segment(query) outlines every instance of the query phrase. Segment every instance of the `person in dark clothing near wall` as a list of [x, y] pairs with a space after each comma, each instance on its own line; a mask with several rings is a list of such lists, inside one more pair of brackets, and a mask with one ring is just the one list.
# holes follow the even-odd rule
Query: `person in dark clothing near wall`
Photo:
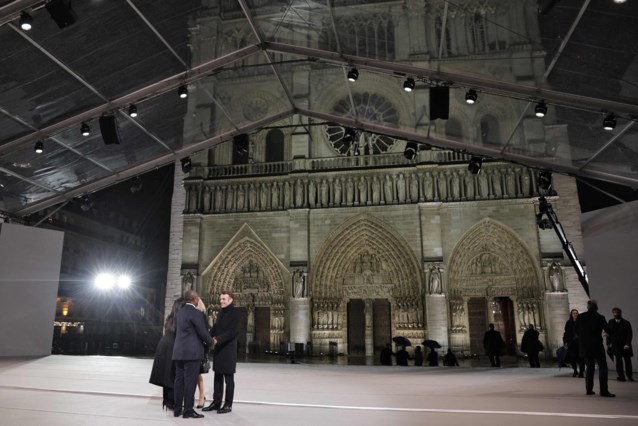
[[387, 343], [385, 347], [381, 352], [380, 357], [380, 361], [381, 365], [392, 365], [392, 356], [396, 354], [392, 352], [391, 344]]
[[396, 356], [396, 365], [399, 366], [408, 366], [408, 360], [411, 359], [405, 347], [402, 347], [397, 351]]
[[596, 301], [592, 299], [587, 302], [587, 311], [579, 315], [576, 321], [575, 332], [579, 340], [580, 355], [584, 358], [586, 366], [586, 395], [594, 395], [593, 387], [595, 367], [596, 362], [598, 364], [599, 372], [599, 377], [600, 395], [604, 397], [615, 397], [615, 394], [610, 393], [608, 389], [608, 371], [602, 337], [603, 330], [607, 334], [611, 333], [609, 327], [603, 315], [598, 313], [598, 305]]
[[504, 347], [504, 342], [501, 336], [500, 332], [496, 331], [493, 323], [489, 323], [489, 330], [485, 332], [483, 343], [486, 353], [490, 361], [492, 367], [501, 367], [500, 356], [502, 351]]
[[[213, 326], [210, 331], [214, 345], [213, 354], [214, 387], [213, 400], [209, 406], [205, 407], [202, 411], [211, 411], [216, 410], [218, 414], [231, 413], [235, 389], [234, 377], [237, 361], [237, 339], [241, 320], [240, 313], [234, 305], [234, 294], [229, 291], [222, 291], [219, 300], [221, 309]], [[222, 405], [222, 398], [225, 403]]]
[[567, 359], [570, 363], [573, 370], [573, 377], [584, 377], [585, 367], [585, 360], [580, 356], [579, 341], [575, 333], [575, 329], [576, 321], [579, 315], [579, 311], [576, 309], [572, 309], [570, 313], [570, 317], [566, 322], [564, 329], [563, 340], [564, 345], [567, 347]]
[[617, 380], [623, 382], [627, 380], [633, 381], [633, 375], [631, 358], [633, 355], [632, 344], [632, 330], [631, 323], [622, 317], [622, 310], [615, 306], [612, 310], [613, 318], [609, 320], [608, 326], [611, 331], [611, 335], [607, 339], [607, 344], [611, 352], [615, 357], [616, 370], [618, 375]]
[[535, 329], [533, 324], [529, 324], [527, 329], [524, 334], [522, 338], [521, 345], [521, 351], [527, 354], [529, 363], [531, 368], [540, 368], [539, 352], [545, 349], [539, 339], [539, 332]]

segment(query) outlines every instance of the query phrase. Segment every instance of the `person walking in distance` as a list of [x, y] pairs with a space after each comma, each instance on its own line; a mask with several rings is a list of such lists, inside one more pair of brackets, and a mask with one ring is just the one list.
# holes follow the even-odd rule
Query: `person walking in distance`
[[528, 357], [529, 363], [531, 368], [540, 368], [539, 352], [545, 349], [539, 339], [539, 332], [535, 329], [533, 324], [529, 324], [527, 329], [524, 334], [522, 338], [521, 345], [521, 351], [526, 353]]
[[622, 310], [615, 306], [612, 310], [613, 318], [609, 320], [608, 326], [611, 332], [607, 339], [607, 344], [611, 352], [615, 357], [616, 370], [618, 375], [617, 380], [623, 382], [627, 380], [633, 381], [633, 375], [631, 358], [633, 354], [631, 343], [632, 339], [632, 330], [631, 323], [622, 317]]
[[212, 345], [212, 340], [207, 331], [206, 323], [202, 314], [197, 308], [199, 296], [195, 290], [189, 290], [184, 294], [185, 304], [176, 314], [176, 334], [172, 357], [175, 362], [175, 374], [174, 395], [175, 399], [174, 410], [174, 417], [193, 418], [201, 418], [205, 416], [194, 411], [194, 396], [201, 363], [205, 353], [204, 344]]
[[615, 397], [615, 394], [610, 393], [608, 389], [608, 371], [602, 337], [603, 330], [607, 334], [611, 333], [609, 327], [603, 315], [598, 312], [598, 305], [596, 301], [592, 299], [587, 302], [587, 311], [581, 314], [577, 318], [575, 328], [575, 332], [578, 337], [580, 353], [585, 360], [586, 370], [586, 395], [594, 395], [593, 387], [595, 364], [598, 363], [599, 373], [599, 379], [600, 395], [604, 397]]
[[485, 332], [483, 343], [486, 353], [490, 361], [492, 367], [501, 367], [500, 358], [501, 352], [504, 346], [504, 342], [501, 336], [500, 332], [496, 331], [493, 323], [489, 323], [489, 330]]
[[[204, 408], [203, 411], [211, 411], [216, 410], [218, 414], [230, 413], [232, 410], [232, 406], [234, 395], [234, 375], [236, 371], [237, 355], [237, 337], [239, 332], [240, 322], [240, 313], [234, 305], [234, 296], [232, 292], [228, 291], [221, 292], [219, 300], [221, 309], [213, 326], [210, 331], [214, 345], [213, 354], [214, 387], [213, 400], [210, 405]], [[225, 385], [225, 398], [224, 395], [224, 383]], [[221, 403], [224, 396], [224, 404]]]

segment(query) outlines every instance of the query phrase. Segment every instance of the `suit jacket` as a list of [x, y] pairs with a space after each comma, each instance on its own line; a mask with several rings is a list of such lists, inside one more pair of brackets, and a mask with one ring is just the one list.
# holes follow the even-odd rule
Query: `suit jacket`
[[233, 374], [236, 372], [237, 354], [237, 337], [239, 332], [241, 317], [239, 310], [232, 303], [225, 308], [220, 310], [217, 316], [216, 321], [209, 334], [217, 339], [217, 343], [214, 347], [213, 366], [213, 371], [217, 373], [228, 374]]
[[202, 360], [205, 354], [204, 347], [205, 344], [212, 345], [212, 340], [208, 333], [204, 318], [199, 310], [189, 303], [178, 311], [176, 318], [176, 335], [172, 357], [173, 360]]
[[604, 316], [595, 311], [590, 310], [580, 314], [577, 318], [575, 328], [575, 333], [579, 340], [579, 344], [580, 356], [585, 357], [593, 357], [604, 353], [602, 334], [603, 330], [610, 335], [610, 330]]
[[[619, 323], [616, 322], [615, 318], [609, 319], [608, 325], [611, 333], [607, 340], [607, 344], [611, 345], [614, 355], [626, 355], [633, 356], [633, 351], [631, 350], [632, 332], [632, 328], [630, 322], [623, 318], [621, 318]], [[624, 353], [622, 352], [625, 345], [630, 345], [630, 350]]]

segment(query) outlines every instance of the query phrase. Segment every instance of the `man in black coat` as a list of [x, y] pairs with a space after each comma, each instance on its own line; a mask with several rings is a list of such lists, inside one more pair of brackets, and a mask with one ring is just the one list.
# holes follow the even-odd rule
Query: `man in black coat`
[[578, 315], [575, 326], [575, 332], [579, 340], [579, 348], [581, 356], [585, 359], [586, 369], [586, 395], [594, 395], [593, 387], [595, 366], [598, 362], [599, 372], [599, 379], [600, 395], [606, 397], [612, 397], [616, 396], [608, 391], [608, 371], [602, 337], [603, 331], [609, 334], [610, 330], [604, 316], [598, 313], [598, 306], [596, 301], [592, 299], [587, 302], [587, 311]]
[[631, 358], [633, 354], [631, 343], [632, 339], [632, 328], [630, 322], [622, 317], [622, 310], [615, 306], [612, 310], [614, 318], [610, 319], [608, 325], [611, 331], [611, 335], [607, 339], [607, 343], [610, 348], [611, 353], [615, 356], [616, 370], [618, 375], [617, 380], [623, 382], [627, 380], [633, 381], [633, 375]]
[[196, 307], [200, 298], [195, 290], [188, 290], [184, 296], [186, 303], [176, 314], [176, 334], [172, 357], [175, 362], [175, 376], [174, 393], [175, 397], [174, 416], [178, 418], [181, 414], [184, 418], [200, 418], [204, 416], [195, 412], [193, 408], [194, 404], [194, 395], [201, 363], [204, 357], [204, 344], [212, 345], [212, 340], [207, 331], [205, 320], [201, 313]]
[[527, 354], [529, 363], [531, 368], [540, 368], [539, 352], [543, 350], [543, 346], [539, 339], [539, 332], [535, 329], [533, 324], [529, 324], [527, 329], [524, 333], [521, 343], [521, 351]]
[[[210, 411], [217, 410], [218, 414], [228, 413], [232, 411], [232, 406], [234, 395], [234, 373], [236, 372], [237, 354], [237, 338], [241, 321], [240, 313], [233, 304], [234, 296], [232, 292], [228, 291], [223, 291], [220, 296], [220, 305], [221, 309], [217, 316], [214, 326], [210, 330], [214, 346], [213, 364], [214, 378], [214, 389], [213, 400], [211, 404], [203, 409], [203, 411]], [[224, 393], [224, 382], [226, 386], [226, 390], [223, 407], [221, 404]]]
[[489, 330], [485, 333], [483, 342], [484, 348], [489, 359], [492, 367], [500, 367], [500, 356], [502, 351], [504, 347], [504, 342], [501, 336], [500, 332], [496, 331], [493, 323], [489, 323]]

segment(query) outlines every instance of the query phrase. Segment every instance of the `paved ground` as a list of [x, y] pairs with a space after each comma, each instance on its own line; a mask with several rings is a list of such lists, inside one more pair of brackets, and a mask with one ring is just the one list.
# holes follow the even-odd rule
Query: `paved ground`
[[[617, 394], [616, 398], [586, 396], [583, 379], [571, 378], [570, 369], [545, 368], [533, 369], [516, 367], [497, 369], [478, 367], [447, 368], [441, 367], [396, 367], [306, 364], [240, 363], [236, 377], [236, 400], [231, 414], [206, 413], [203, 419], [180, 419], [161, 409], [161, 388], [148, 384], [152, 360], [116, 357], [51, 356], [37, 359], [0, 359], [0, 426], [75, 426], [184, 424], [308, 426], [321, 425], [480, 425], [513, 424], [517, 426], [562, 425], [638, 425], [638, 383], [610, 381], [610, 390]], [[212, 396], [212, 374], [205, 376], [207, 392]]]

